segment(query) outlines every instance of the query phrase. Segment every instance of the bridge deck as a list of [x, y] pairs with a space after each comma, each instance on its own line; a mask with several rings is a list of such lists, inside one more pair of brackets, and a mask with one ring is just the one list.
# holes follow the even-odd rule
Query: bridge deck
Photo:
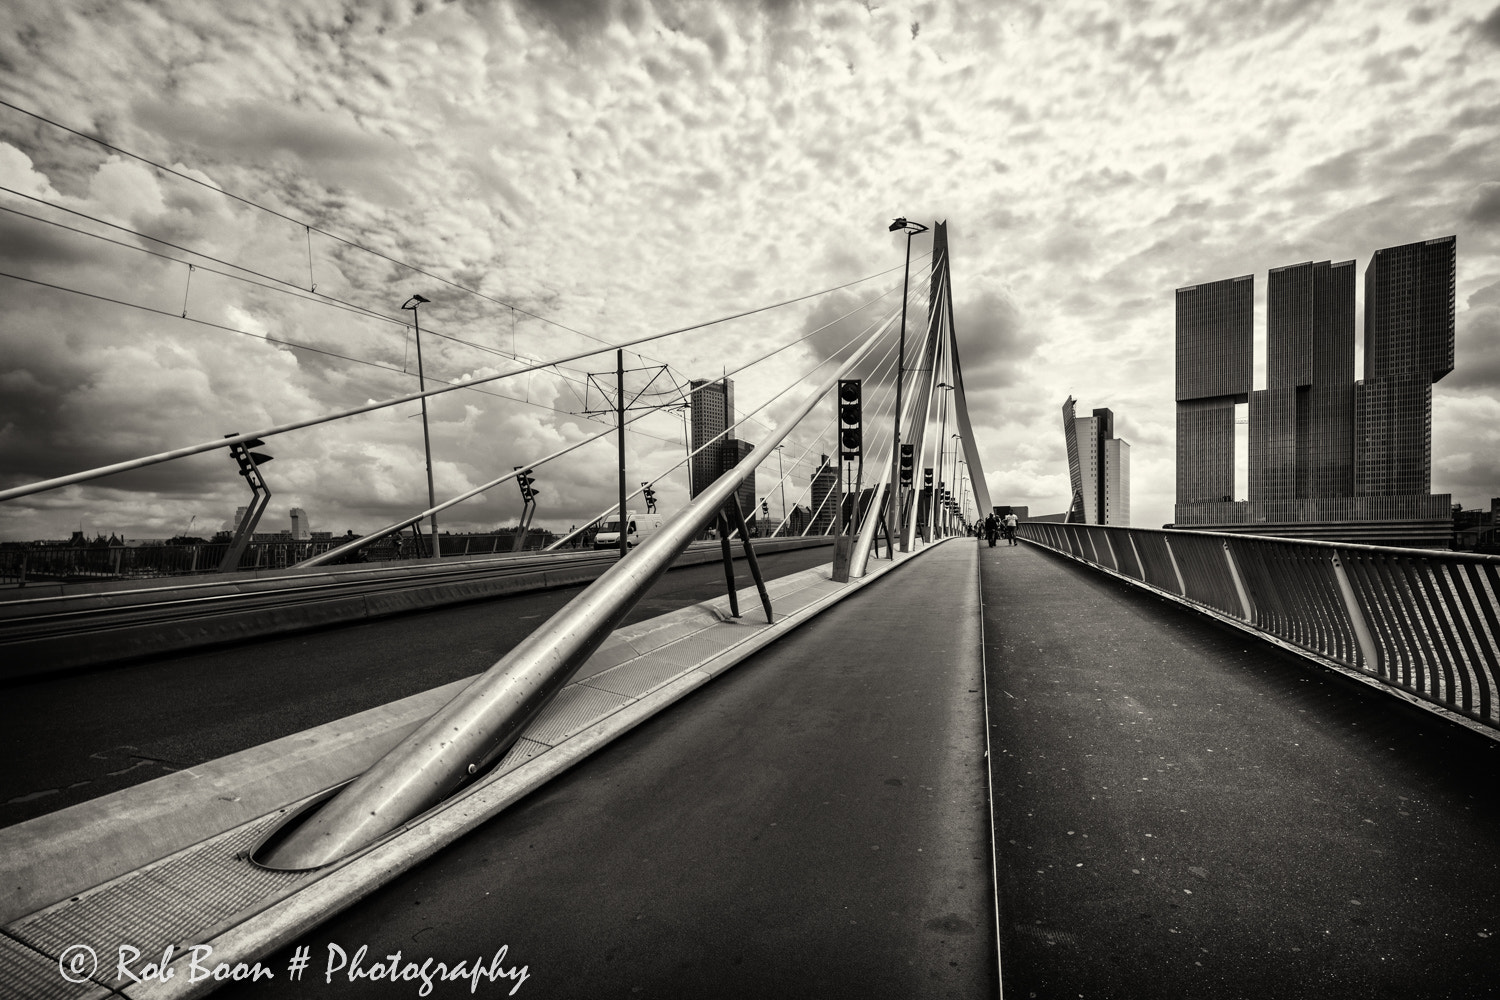
[[983, 577], [1006, 995], [1195, 997], [1490, 996], [1500, 957], [1500, 807], [1492, 790], [1500, 752], [1494, 742], [1195, 616], [1185, 609], [1028, 546], [981, 549]]
[[[328, 941], [350, 952], [368, 943], [367, 967], [394, 951], [451, 962], [508, 949], [504, 965], [527, 965], [530, 977], [516, 996], [545, 997], [992, 996], [996, 990], [993, 882], [986, 803], [975, 549], [955, 541], [936, 549], [730, 671], [521, 802], [451, 849], [304, 938], [314, 961], [301, 987], [283, 977], [227, 990], [225, 996], [258, 997], [355, 994], [345, 972], [324, 985]], [[268, 963], [285, 970], [291, 950]]]

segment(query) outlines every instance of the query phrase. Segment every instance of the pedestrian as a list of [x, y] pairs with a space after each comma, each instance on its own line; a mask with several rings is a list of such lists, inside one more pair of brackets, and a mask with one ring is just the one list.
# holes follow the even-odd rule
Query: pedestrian
[[998, 523], [993, 511], [986, 518], [984, 524], [984, 532], [988, 542], [989, 547], [995, 547], [998, 530]]
[[1012, 510], [1003, 519], [1005, 534], [1009, 544], [1012, 546], [1018, 544], [1016, 536], [1016, 527], [1018, 523], [1018, 518]]

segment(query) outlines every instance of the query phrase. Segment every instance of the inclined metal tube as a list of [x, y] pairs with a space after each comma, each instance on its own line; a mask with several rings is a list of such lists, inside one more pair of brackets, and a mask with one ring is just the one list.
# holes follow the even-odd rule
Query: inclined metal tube
[[302, 870], [322, 867], [370, 844], [447, 797], [468, 777], [496, 761], [681, 553], [721, 510], [742, 482], [834, 386], [868, 354], [890, 324], [883, 324], [785, 421], [734, 468], [719, 478], [625, 559], [619, 561], [530, 636], [493, 665], [469, 687], [277, 844], [260, 863], [273, 869]]

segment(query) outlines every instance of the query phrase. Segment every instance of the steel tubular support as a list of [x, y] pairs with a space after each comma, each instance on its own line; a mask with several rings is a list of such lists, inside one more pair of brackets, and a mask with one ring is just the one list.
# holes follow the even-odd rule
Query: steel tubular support
[[1188, 596], [1187, 590], [1179, 564], [1171, 545], [1170, 540], [1164, 537], [1163, 544], [1169, 557], [1177, 582], [1179, 594], [1184, 597]]
[[682, 511], [599, 578], [484, 673], [463, 692], [272, 847], [262, 863], [282, 871], [320, 868], [371, 844], [450, 795], [467, 780], [499, 759], [695, 538], [717, 517], [744, 480], [764, 461], [835, 384], [867, 356], [885, 331], [876, 330], [739, 463], [704, 489]]
[[1359, 605], [1345, 568], [1339, 554], [1335, 551], [1331, 558], [1331, 564], [1344, 606], [1364, 661], [1364, 670], [1379, 675], [1380, 661], [1379, 652], [1362, 610]]
[[761, 600], [768, 624], [774, 623], [772, 607], [749, 534], [746, 520], [737, 493], [733, 498], [731, 508], [740, 533], [749, 569]]
[[737, 595], [737, 586], [734, 573], [732, 547], [729, 537], [731, 530], [728, 520], [721, 512], [717, 520], [729, 604], [732, 617], [740, 617]]
[[1229, 542], [1226, 540], [1222, 542], [1223, 553], [1237, 593], [1241, 607], [1243, 619], [1248, 623], [1254, 623], [1255, 619], [1253, 606], [1244, 580], [1231, 550]]

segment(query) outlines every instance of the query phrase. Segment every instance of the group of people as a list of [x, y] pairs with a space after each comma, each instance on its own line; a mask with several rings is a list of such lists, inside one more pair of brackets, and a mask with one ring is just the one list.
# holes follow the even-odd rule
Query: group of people
[[1015, 530], [1019, 519], [1012, 511], [998, 518], [992, 511], [985, 519], [983, 523], [983, 533], [990, 547], [994, 547], [998, 536], [1005, 537], [1010, 545], [1017, 545]]

